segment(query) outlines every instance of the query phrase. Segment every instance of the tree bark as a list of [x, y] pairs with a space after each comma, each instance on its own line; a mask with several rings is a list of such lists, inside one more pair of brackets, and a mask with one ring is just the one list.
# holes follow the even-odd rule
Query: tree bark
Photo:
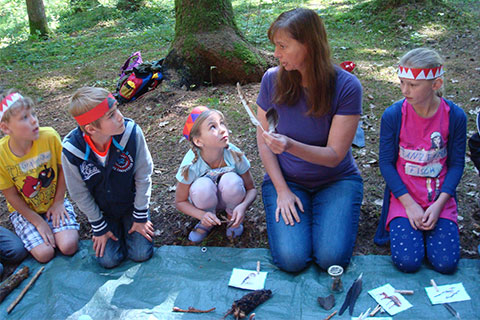
[[190, 87], [194, 85], [228, 83], [235, 83], [239, 81], [243, 83], [260, 81], [267, 66], [266, 59], [254, 47], [247, 43], [235, 24], [231, 0], [175, 0], [175, 12], [176, 16], [175, 37], [165, 61], [164, 66], [168, 69], [175, 68], [181, 78], [178, 84]]
[[14, 274], [10, 275], [0, 286], [0, 302], [1, 302], [7, 297], [9, 293], [15, 289], [22, 281], [28, 277], [29, 273], [29, 269], [26, 265], [24, 267]]
[[43, 38], [48, 38], [49, 30], [48, 26], [44, 7], [43, 0], [26, 0], [27, 7], [27, 11], [29, 20], [30, 31], [31, 35], [39, 35]]

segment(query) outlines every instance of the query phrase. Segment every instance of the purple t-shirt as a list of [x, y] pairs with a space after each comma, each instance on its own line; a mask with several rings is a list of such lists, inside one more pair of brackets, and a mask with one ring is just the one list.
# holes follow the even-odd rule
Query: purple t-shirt
[[[305, 144], [317, 146], [326, 146], [331, 123], [334, 115], [358, 115], [362, 113], [362, 88], [358, 78], [336, 66], [335, 92], [330, 113], [321, 117], [307, 116], [308, 109], [304, 92], [297, 103], [290, 106], [285, 104], [279, 105], [272, 102], [275, 83], [278, 67], [268, 69], [263, 77], [259, 94], [256, 103], [265, 111], [273, 107], [277, 110], [279, 117], [279, 123], [277, 127], [277, 132]], [[336, 168], [331, 168], [311, 163], [301, 159], [287, 152], [277, 155], [278, 161], [284, 177], [288, 181], [294, 182], [309, 188], [314, 188], [347, 176], [360, 173], [356, 165], [350, 148], [345, 157]], [[270, 179], [266, 173], [265, 180]]]

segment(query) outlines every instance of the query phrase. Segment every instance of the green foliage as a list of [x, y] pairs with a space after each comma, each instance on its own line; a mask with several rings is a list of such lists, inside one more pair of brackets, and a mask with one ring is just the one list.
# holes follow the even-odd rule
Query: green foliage
[[[77, 11], [70, 0], [52, 0], [44, 1], [47, 17], [52, 34], [50, 39], [45, 41], [29, 36], [25, 0], [0, 0], [0, 72], [16, 75], [6, 80], [8, 86], [14, 86], [27, 92], [41, 91], [53, 86], [103, 85], [113, 90], [120, 65], [133, 51], [140, 50], [145, 60], [155, 60], [165, 56], [174, 37], [175, 21], [174, 0], [143, 0], [144, 5], [137, 11], [127, 13], [116, 8], [118, 0], [73, 0], [83, 8]], [[475, 0], [430, 0], [387, 8], [380, 6], [379, 0], [320, 0], [315, 2], [303, 0], [232, 0], [236, 24], [247, 40], [258, 48], [271, 50], [272, 46], [267, 39], [266, 32], [271, 23], [281, 12], [298, 7], [313, 7], [324, 19], [334, 57], [337, 61], [350, 60], [373, 60], [378, 64], [390, 64], [400, 55], [412, 47], [424, 45], [449, 37], [455, 29], [474, 29], [479, 14], [469, 9], [475, 5]], [[43, 79], [47, 72], [70, 79], [61, 83], [49, 83]], [[258, 57], [248, 56], [245, 60], [254, 62]], [[32, 87], [31, 83], [42, 83]]]

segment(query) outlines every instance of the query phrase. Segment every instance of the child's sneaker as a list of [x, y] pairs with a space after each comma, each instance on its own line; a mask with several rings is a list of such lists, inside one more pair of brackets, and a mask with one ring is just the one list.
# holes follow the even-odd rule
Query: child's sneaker
[[[201, 222], [198, 222], [194, 228], [189, 234], [189, 235], [188, 239], [193, 242], [200, 242], [206, 237], [213, 227], [214, 226], [208, 227], [206, 227], [201, 224]], [[196, 230], [203, 230], [203, 232], [200, 232]]]
[[241, 224], [236, 228], [227, 228], [226, 232], [226, 236], [230, 238], [234, 238], [238, 237], [242, 235], [244, 229], [243, 224]]

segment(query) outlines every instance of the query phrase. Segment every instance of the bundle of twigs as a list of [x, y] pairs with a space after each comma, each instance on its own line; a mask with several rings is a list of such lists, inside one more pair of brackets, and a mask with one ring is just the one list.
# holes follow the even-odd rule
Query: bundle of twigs
[[251, 312], [259, 305], [266, 301], [270, 298], [272, 294], [271, 290], [256, 290], [244, 296], [240, 299], [235, 301], [232, 305], [231, 309], [229, 309], [223, 318], [224, 319], [231, 314], [235, 317], [236, 320], [244, 318]]

